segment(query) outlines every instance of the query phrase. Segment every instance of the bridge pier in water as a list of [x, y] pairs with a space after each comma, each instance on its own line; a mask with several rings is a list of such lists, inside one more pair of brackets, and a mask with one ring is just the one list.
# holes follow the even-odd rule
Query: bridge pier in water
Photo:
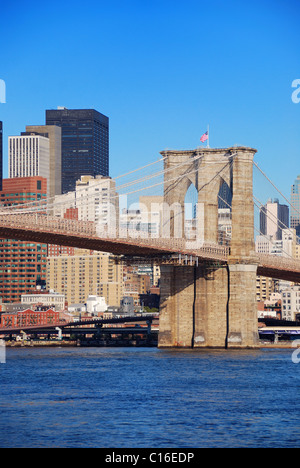
[[[177, 201], [179, 192], [182, 200], [189, 185], [193, 182], [198, 192], [198, 199], [203, 207], [202, 216], [203, 226], [199, 227], [204, 240], [216, 245], [218, 241], [217, 222], [218, 210], [218, 195], [221, 183], [225, 181], [232, 191], [231, 213], [232, 217], [232, 234], [228, 264], [219, 264], [205, 261], [197, 266], [185, 265], [161, 265], [161, 293], [159, 347], [164, 348], [180, 347], [185, 348], [259, 348], [256, 294], [256, 279], [258, 262], [255, 254], [254, 235], [253, 176], [253, 159], [256, 149], [240, 147], [223, 150], [209, 149], [201, 149], [202, 155], [195, 163], [195, 153], [168, 151], [162, 153], [165, 157], [165, 166], [169, 169], [170, 181], [165, 180], [165, 200], [170, 205]], [[180, 161], [189, 160], [195, 169], [195, 176], [187, 181], [183, 172], [180, 174], [172, 173], [172, 166], [178, 167], [178, 157]], [[171, 220], [171, 232], [174, 232], [174, 221]], [[230, 163], [229, 167], [224, 171], [226, 161]], [[177, 174], [178, 182], [174, 183]]]
[[203, 266], [162, 266], [161, 279], [161, 300], [159, 342], [159, 347], [206, 348], [258, 348], [258, 340], [256, 290], [256, 265], [234, 264], [218, 268]]

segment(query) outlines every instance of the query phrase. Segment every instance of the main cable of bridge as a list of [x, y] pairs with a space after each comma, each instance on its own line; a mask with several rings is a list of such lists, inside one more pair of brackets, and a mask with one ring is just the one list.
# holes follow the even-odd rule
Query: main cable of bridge
[[[277, 225], [280, 230], [288, 230], [291, 235], [294, 236], [298, 245], [300, 242], [300, 237], [292, 231], [292, 228], [288, 226], [280, 220], [278, 218], [276, 215], [265, 209], [264, 212], [265, 216], [273, 223]], [[292, 204], [288, 199], [276, 185], [265, 173], [259, 166], [255, 161], [254, 165], [263, 176], [272, 186], [283, 198], [289, 205], [294, 211], [300, 215], [300, 211], [294, 206]], [[265, 205], [253, 195], [254, 203], [259, 210], [264, 209]], [[270, 239], [263, 233], [261, 231], [256, 229], [259, 234], [264, 237], [270, 242]], [[294, 260], [294, 257], [287, 252], [283, 250], [282, 251], [286, 256]], [[256, 202], [256, 200], [260, 205], [259, 207]], [[272, 220], [271, 215], [273, 218]]]
[[[132, 195], [136, 193], [163, 185], [165, 183], [163, 179], [163, 181], [144, 187], [131, 191], [120, 195], [125, 196]], [[181, 175], [168, 180], [168, 182], [173, 182], [178, 181], [186, 177], [198, 172], [198, 167], [192, 171], [187, 172]], [[199, 193], [204, 187], [208, 185], [216, 178], [225, 170], [227, 166], [232, 164], [232, 160], [231, 162], [226, 163], [223, 167], [219, 172], [215, 174], [209, 182], [204, 184], [201, 188], [197, 189]], [[14, 214], [18, 214], [37, 213], [37, 211], [25, 211], [21, 210], [19, 211], [14, 211], [13, 215]], [[120, 194], [116, 194], [108, 198], [111, 201], [119, 198]], [[87, 197], [88, 200], [83, 200], [84, 203], [98, 195], [97, 194], [93, 194]], [[66, 202], [62, 202], [58, 204], [66, 205]], [[57, 204], [52, 206], [54, 207], [58, 205]], [[46, 209], [49, 209], [48, 205]]]
[[[48, 197], [45, 199], [40, 200], [39, 202], [35, 201], [27, 203], [22, 203], [22, 207], [26, 208], [27, 207], [36, 207], [38, 210], [41, 205], [41, 209], [43, 210], [48, 207], [51, 206], [51, 201], [55, 202], [55, 196], [51, 196], [53, 197]], [[144, 170], [145, 168], [149, 168], [149, 167], [162, 162], [166, 159], [166, 155], [165, 157], [159, 159], [139, 168], [133, 170], [124, 174], [115, 177], [110, 180], [115, 181], [118, 179], [123, 178], [136, 172]], [[9, 211], [11, 210], [11, 206], [7, 207], [8, 206], [1, 206], [2, 209]], [[84, 192], [87, 190], [83, 188], [81, 189], [77, 189], [77, 193]], [[103, 185], [103, 180], [99, 179], [99, 186]], [[67, 202], [62, 202], [63, 205]], [[24, 213], [24, 210], [22, 210], [22, 213]]]
[[[186, 165], [192, 165], [196, 161], [203, 158], [204, 154], [200, 154], [187, 161], [185, 161], [166, 169], [161, 170], [153, 174], [146, 175], [139, 179], [135, 179], [122, 185], [115, 187], [111, 192], [116, 192], [129, 187], [132, 186], [143, 183], [148, 180], [167, 174], [168, 172], [175, 171]], [[23, 204], [20, 212], [24, 214], [26, 209], [29, 208], [31, 213], [34, 212], [45, 211], [43, 210], [57, 207], [59, 205], [65, 205], [71, 202], [66, 201], [56, 202], [54, 197], [43, 199], [38, 202], [36, 201]], [[159, 162], [163, 162], [166, 157], [135, 170], [110, 180], [114, 181], [118, 178], [122, 178], [129, 174], [132, 174]], [[127, 192], [121, 195], [127, 195], [156, 186], [162, 185], [164, 181], [163, 179], [162, 181], [149, 187], [145, 187], [131, 192]], [[95, 192], [93, 193], [89, 193], [85, 198], [84, 203], [100, 195]], [[76, 189], [76, 195], [80, 195], [82, 192], [86, 194], [86, 187]], [[99, 178], [99, 183], [97, 186], [101, 187], [103, 184], [103, 180]], [[9, 207], [2, 207], [4, 210], [11, 211], [11, 206]], [[112, 199], [117, 198], [120, 194], [107, 198]], [[14, 213], [16, 213], [17, 209], [13, 209]], [[190, 172], [184, 174], [189, 175], [192, 173]]]
[[[68, 205], [71, 203], [66, 201], [56, 202], [55, 197], [45, 199], [22, 204], [22, 208], [18, 209], [16, 207], [21, 205], [15, 205], [15, 208], [5, 206], [1, 206], [1, 210], [15, 213], [19, 212], [23, 214], [28, 213], [39, 213], [56, 208], [60, 205]], [[115, 193], [129, 187], [143, 183], [148, 180], [167, 174], [169, 171], [173, 171], [178, 169], [184, 165], [190, 165], [199, 159], [203, 158], [203, 153], [201, 153], [188, 161], [178, 164], [168, 169], [164, 169], [153, 174], [143, 176], [142, 178], [131, 181], [117, 187], [110, 191]], [[110, 180], [114, 181], [140, 171], [151, 166], [155, 165], [164, 161], [166, 156], [155, 161], [122, 175], [116, 177]], [[254, 165], [268, 181], [289, 204], [300, 216], [300, 213], [282, 193], [261, 169], [255, 161]], [[164, 179], [160, 182], [154, 184], [121, 194], [125, 196], [163, 185]], [[88, 203], [88, 201], [98, 196], [97, 192], [89, 193], [88, 196], [84, 197], [84, 203]], [[86, 192], [86, 188], [79, 189], [76, 192], [78, 196], [82, 192]], [[196, 171], [191, 171], [182, 175], [182, 177], [190, 175]], [[120, 192], [119, 194], [108, 197], [111, 200], [120, 196]], [[103, 180], [99, 179], [99, 186], [103, 185]]]
[[[278, 218], [276, 215], [269, 211], [264, 210], [264, 213], [270, 221], [271, 221], [278, 226], [277, 227], [281, 230], [288, 230], [291, 235], [294, 235], [294, 234], [291, 227], [289, 227], [279, 219]], [[254, 196], [253, 195], [255, 207], [256, 205], [260, 210], [266, 206], [259, 200]], [[299, 241], [298, 243], [300, 243], [300, 238], [298, 235], [295, 235], [295, 239]], [[259, 207], [255, 201], [257, 201], [258, 202], [260, 206]], [[272, 215], [272, 219], [271, 217]]]
[[278, 188], [258, 165], [255, 161], [254, 163], [254, 165], [265, 178], [273, 187], [283, 198], [296, 213], [299, 214], [299, 218], [300, 216], [300, 212], [296, 207], [292, 205], [291, 201], [286, 197], [285, 196]]
[[[111, 196], [106, 196], [110, 201], [119, 198], [120, 194], [116, 192], [121, 189], [130, 187], [130, 186], [145, 182], [147, 180], [167, 174], [168, 172], [175, 171], [185, 165], [191, 166], [198, 160], [203, 158], [204, 154], [201, 153], [190, 160], [173, 166], [168, 169], [160, 171], [151, 175], [147, 175], [140, 179], [130, 182], [119, 187], [115, 187], [111, 192], [115, 193]], [[46, 210], [56, 209], [58, 205], [67, 205], [69, 208], [70, 201], [55, 202], [49, 205], [49, 199], [47, 200], [41, 200], [39, 204], [36, 202], [32, 202], [28, 204], [22, 204], [20, 209], [14, 208], [12, 211], [11, 207], [3, 207], [12, 214], [41, 213]], [[163, 180], [150, 186], [146, 186], [121, 194], [122, 196], [126, 196], [163, 185], [164, 183], [164, 178]], [[168, 180], [168, 182], [177, 181], [183, 178], [191, 175], [198, 171], [198, 167], [194, 170], [185, 172], [181, 175]], [[96, 192], [87, 195], [82, 202], [86, 203], [100, 195]], [[227, 162], [222, 169], [212, 180], [216, 177], [226, 168], [228, 164], [232, 163], [232, 160]], [[85, 188], [77, 190], [79, 191], [87, 192]], [[235, 153], [232, 157], [236, 157]], [[214, 164], [214, 162], [210, 162], [210, 164]], [[202, 190], [204, 186], [199, 189]], [[134, 173], [133, 171], [128, 174]], [[148, 167], [148, 165], [142, 167]], [[101, 184], [101, 178], [100, 180], [100, 186]]]
[[[270, 242], [270, 239], [260, 230], [255, 227], [254, 226], [255, 231], [261, 236], [265, 238]], [[218, 198], [231, 209], [232, 208], [230, 204], [219, 195], [218, 194]], [[287, 252], [283, 250], [282, 251], [285, 255], [286, 259], [287, 257], [293, 259], [295, 258], [292, 256]], [[290, 229], [284, 225], [284, 223], [282, 223], [285, 229]], [[259, 208], [259, 207], [254, 200], [254, 204]], [[276, 216], [274, 215], [273, 215], [274, 217]], [[269, 219], [271, 219], [270, 216]], [[259, 203], [261, 203], [260, 201]], [[283, 229], [282, 227], [281, 229]]]

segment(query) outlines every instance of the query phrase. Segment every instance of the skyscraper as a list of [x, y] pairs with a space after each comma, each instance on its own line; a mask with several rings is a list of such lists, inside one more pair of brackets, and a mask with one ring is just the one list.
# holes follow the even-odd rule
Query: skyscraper
[[291, 204], [290, 221], [290, 227], [296, 229], [296, 231], [297, 236], [300, 236], [300, 175], [298, 175], [297, 178], [291, 188]]
[[289, 227], [289, 206], [280, 204], [278, 199], [270, 199], [260, 210], [260, 230], [262, 235], [272, 236], [272, 240], [282, 240], [282, 230]]
[[26, 126], [26, 132], [22, 132], [20, 136], [9, 136], [9, 178], [22, 177], [41, 176], [47, 178], [47, 193], [51, 198], [57, 195], [61, 194], [61, 128], [57, 126]]
[[59, 107], [57, 110], [46, 110], [46, 125], [56, 125], [62, 128], [62, 193], [64, 193], [75, 190], [76, 182], [84, 175], [89, 175], [94, 177], [98, 175], [109, 176], [109, 118], [93, 109], [79, 109], [71, 110]]
[[0, 190], [2, 190], [3, 168], [3, 123], [4, 122], [0, 121]]
[[14, 136], [9, 136], [9, 152], [8, 171], [10, 179], [39, 176], [46, 178], [49, 186], [49, 181], [50, 173], [49, 169], [50, 149], [49, 138], [40, 135], [32, 134], [28, 135]]
[[48, 192], [51, 197], [61, 194], [61, 128], [57, 126], [30, 125], [32, 126], [26, 126], [26, 133], [22, 133], [22, 135], [27, 135], [34, 134], [43, 136], [49, 139], [49, 171]]

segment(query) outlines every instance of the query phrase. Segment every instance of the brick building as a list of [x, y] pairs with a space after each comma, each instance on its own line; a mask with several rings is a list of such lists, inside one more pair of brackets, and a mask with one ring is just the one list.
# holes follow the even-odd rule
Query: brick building
[[[37, 285], [44, 285], [46, 280], [47, 258], [47, 245], [33, 242], [5, 239], [0, 239], [0, 295], [4, 303], [20, 302], [21, 295], [36, 289]], [[41, 176], [7, 179], [3, 179], [3, 188], [0, 192], [0, 206], [12, 206], [39, 201], [47, 197], [47, 180]]]
[[25, 310], [17, 312], [9, 313], [5, 313], [1, 314], [0, 319], [0, 327], [5, 328], [25, 326], [44, 325], [51, 325], [59, 323], [60, 317], [60, 313], [53, 310], [52, 309], [40, 311], [34, 311], [30, 309]]

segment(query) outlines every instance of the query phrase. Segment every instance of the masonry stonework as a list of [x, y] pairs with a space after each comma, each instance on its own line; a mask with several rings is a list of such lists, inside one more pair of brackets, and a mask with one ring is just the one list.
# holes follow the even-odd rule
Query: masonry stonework
[[[210, 348], [258, 348], [258, 337], [256, 295], [256, 277], [258, 261], [255, 254], [254, 237], [253, 177], [253, 160], [256, 149], [241, 147], [219, 150], [209, 148], [192, 151], [166, 151], [162, 153], [165, 159], [165, 171], [164, 199], [168, 206], [178, 204], [177, 213], [171, 214], [169, 227], [171, 236], [180, 235], [178, 219], [184, 219], [184, 199], [190, 185], [194, 184], [198, 193], [198, 204], [201, 214], [197, 220], [197, 241], [215, 245], [218, 241], [218, 196], [221, 185], [226, 181], [232, 192], [232, 235], [228, 265], [222, 265], [203, 263], [197, 266], [162, 266], [161, 275], [161, 301], [159, 347]], [[178, 214], [181, 210], [181, 218]]]

